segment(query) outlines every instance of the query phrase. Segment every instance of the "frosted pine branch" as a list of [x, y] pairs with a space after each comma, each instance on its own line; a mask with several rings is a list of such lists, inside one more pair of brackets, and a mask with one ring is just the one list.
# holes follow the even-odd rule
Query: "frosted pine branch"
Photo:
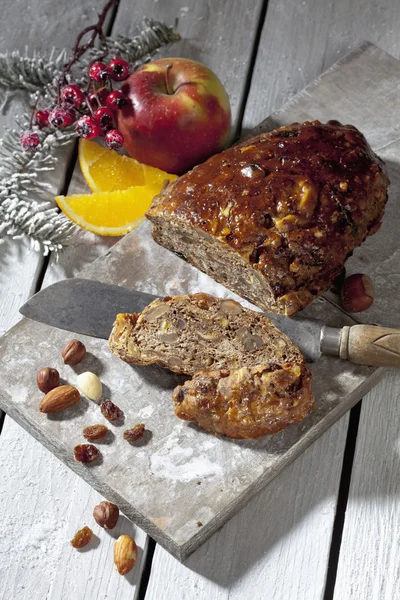
[[[17, 50], [0, 54], [0, 88], [5, 91], [12, 92], [20, 90], [32, 93], [42, 90], [52, 83], [54, 79], [60, 74], [64, 65], [67, 61], [67, 50], [58, 51], [54, 47], [46, 57], [36, 51], [30, 57], [27, 48], [24, 54]], [[117, 53], [123, 58], [132, 64], [153, 54], [162, 47], [178, 40], [179, 36], [173, 29], [160, 22], [145, 18], [140, 24], [141, 32], [132, 39], [121, 36], [106, 38], [110, 53]], [[82, 72], [102, 51], [98, 49], [93, 49], [81, 62], [79, 67], [80, 75], [75, 73], [75, 80], [81, 81], [82, 77]]]
[[[30, 238], [35, 249], [42, 249], [46, 255], [50, 251], [56, 251], [71, 242], [78, 229], [55, 205], [50, 184], [46, 180], [47, 173], [53, 171], [58, 160], [55, 155], [56, 150], [68, 145], [76, 138], [72, 129], [45, 131], [37, 130], [41, 143], [32, 154], [21, 150], [19, 138], [22, 131], [28, 128], [27, 122], [22, 124], [16, 121], [16, 128], [7, 131], [0, 143], [0, 243], [8, 236], [15, 238], [25, 236]], [[30, 57], [27, 50], [23, 53], [12, 51], [0, 55], [0, 109], [4, 107], [11, 95], [22, 91], [30, 94], [33, 103], [39, 92], [49, 105], [54, 101], [54, 82], [59, 78], [68, 59], [67, 50], [58, 51], [54, 48], [48, 55], [42, 55], [35, 51]], [[140, 33], [131, 39], [121, 36], [106, 38], [110, 55], [117, 55], [129, 62], [133, 70], [141, 64], [150, 60], [150, 56], [162, 47], [181, 38], [172, 28], [162, 23], [149, 19], [143, 19], [139, 27]], [[101, 50], [93, 49], [75, 65], [68, 75], [74, 82], [84, 86], [87, 81], [87, 66], [100, 55]]]
[[77, 227], [55, 206], [50, 184], [44, 180], [44, 174], [54, 169], [58, 159], [54, 156], [56, 150], [70, 144], [75, 137], [74, 133], [70, 130], [46, 132], [38, 132], [41, 138], [41, 143], [33, 154], [26, 153], [19, 147], [19, 134], [25, 127], [17, 122], [17, 128], [7, 131], [1, 144], [0, 157], [0, 241], [7, 236], [14, 237], [28, 236], [31, 240], [35, 249], [43, 249], [45, 254], [52, 250], [57, 250], [68, 243], [77, 231]]
[[0, 87], [4, 90], [10, 91], [23, 90], [31, 93], [42, 89], [53, 81], [54, 75], [61, 71], [66, 60], [67, 54], [66, 50], [58, 51], [54, 47], [48, 56], [42, 56], [35, 50], [32, 56], [28, 56], [28, 48], [23, 55], [17, 50], [11, 51], [0, 55]]

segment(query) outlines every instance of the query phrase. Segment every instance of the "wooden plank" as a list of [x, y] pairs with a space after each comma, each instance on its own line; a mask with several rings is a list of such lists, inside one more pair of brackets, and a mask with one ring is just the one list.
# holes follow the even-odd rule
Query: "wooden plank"
[[[202, 62], [215, 71], [222, 81], [230, 97], [233, 119], [233, 133], [239, 125], [239, 118], [246, 87], [246, 80], [250, 65], [255, 35], [263, 5], [263, 0], [247, 0], [243, 3], [239, 0], [221, 0], [210, 2], [195, 0], [179, 0], [157, 1], [139, 0], [135, 5], [135, 14], [141, 14], [173, 24], [174, 18], [178, 17], [178, 30], [182, 37], [181, 41], [171, 46], [169, 50], [163, 52], [163, 56], [181, 56]], [[133, 31], [134, 14], [130, 2], [121, 3], [115, 23], [115, 30], [129, 36]]]
[[368, 599], [391, 600], [399, 597], [400, 581], [399, 549], [400, 529], [400, 500], [399, 431], [399, 406], [400, 372], [392, 370], [382, 382], [364, 398], [363, 402], [344, 527], [334, 596], [334, 600], [368, 598]]
[[244, 116], [243, 126], [245, 131], [252, 130], [263, 118], [277, 109], [347, 53], [367, 40], [375, 44], [396, 58], [400, 58], [400, 47], [398, 35], [400, 24], [400, 12], [398, 3], [392, 0], [381, 0], [378, 4], [372, 0], [364, 0], [362, 6], [352, 0], [337, 0], [331, 3], [312, 0], [297, 2], [290, 0], [269, 0], [266, 19], [257, 53], [257, 59], [253, 71], [252, 82]]
[[[100, 531], [102, 547], [107, 549], [108, 561], [97, 564], [99, 549], [84, 553], [74, 552], [68, 543], [72, 533], [82, 526], [82, 506], [75, 510], [73, 500], [86, 496], [93, 507], [99, 496], [65, 467], [11, 419], [6, 418], [0, 439], [0, 471], [3, 477], [0, 492], [2, 535], [0, 545], [0, 596], [1, 600], [37, 598], [47, 598], [51, 587], [51, 597], [58, 597], [58, 588], [53, 579], [60, 566], [68, 565], [71, 569], [63, 578], [64, 598], [71, 597], [69, 590], [73, 588], [75, 598], [85, 598], [84, 594], [75, 588], [76, 571], [84, 565], [88, 578], [79, 578], [81, 589], [93, 589], [92, 598], [99, 598], [99, 584], [114, 598], [133, 598], [136, 585], [141, 575], [143, 551], [147, 539], [141, 531], [134, 533], [140, 549], [138, 564], [129, 578], [122, 578], [114, 571], [111, 548], [112, 538], [106, 532]], [[96, 8], [89, 0], [82, 2], [72, 1], [62, 9], [62, 26], [60, 22], [60, 8], [50, 0], [27, 3], [17, 0], [2, 7], [3, 28], [0, 43], [0, 53], [17, 48], [24, 50], [26, 46], [48, 52], [53, 40], [60, 46], [71, 46], [81, 26], [83, 14], [88, 21], [96, 21]], [[19, 320], [18, 308], [32, 293], [42, 262], [42, 256], [31, 249], [25, 239], [0, 244], [0, 333], [4, 332]], [[8, 114], [0, 115], [0, 126], [12, 127], [15, 116], [25, 110], [25, 102], [16, 98], [9, 106]], [[61, 165], [61, 171], [53, 178], [55, 194], [66, 165]], [[123, 519], [118, 527], [124, 525], [125, 532], [134, 531], [134, 527]]]
[[[133, 33], [133, 23], [144, 15], [168, 22], [172, 24], [176, 16], [180, 16], [179, 30], [183, 39], [179, 46], [173, 45], [168, 52], [161, 52], [159, 56], [170, 55], [182, 55], [205, 62], [216, 70], [225, 64], [218, 59], [212, 50], [226, 44], [222, 34], [221, 11], [218, 18], [216, 9], [211, 5], [213, 25], [209, 25], [207, 4], [200, 2], [191, 2], [185, 11], [179, 2], [152, 4], [145, 2], [137, 2], [134, 7], [129, 7], [125, 4], [120, 7], [113, 31], [127, 35]], [[101, 565], [106, 564], [112, 556], [112, 549], [102, 542], [95, 555], [95, 564], [87, 567], [92, 582], [98, 581], [102, 584], [88, 589], [85, 580], [75, 578], [76, 568], [86, 569], [80, 561], [82, 557], [71, 554], [69, 547], [64, 548], [53, 577], [51, 598], [81, 597], [90, 598], [117, 597], [109, 586], [114, 584], [118, 576], [113, 575], [108, 584], [104, 581], [110, 570], [105, 569], [105, 576], [101, 576]], [[59, 279], [76, 275], [84, 265], [92, 261], [103, 253], [119, 239], [100, 238], [89, 233], [81, 233], [78, 245], [65, 250], [56, 262], [52, 257], [44, 282], [45, 286]], [[224, 81], [233, 99], [232, 106], [235, 124], [238, 116], [240, 98], [244, 88], [243, 84], [252, 45], [241, 36], [241, 46], [237, 43], [236, 55], [242, 58], [236, 75], [228, 77], [228, 82]], [[69, 478], [75, 485], [66, 486], [66, 495], [72, 503], [78, 485], [81, 505], [86, 507], [84, 511], [78, 513], [81, 520], [88, 520], [94, 503], [93, 498], [99, 495], [85, 483], [68, 471]], [[249, 4], [248, 16], [243, 16], [242, 6], [232, 7], [240, 12], [242, 19], [249, 31], [254, 31], [262, 1]], [[68, 193], [77, 193], [87, 189], [79, 168], [76, 167]], [[78, 516], [73, 510], [67, 515], [69, 532], [76, 529]], [[145, 547], [145, 542], [141, 543], [145, 534], [135, 527], [135, 538], [140, 546]], [[192, 43], [196, 38], [204, 43], [206, 49], [193, 47]], [[128, 586], [120, 583], [122, 593], [129, 594]], [[143, 566], [145, 553], [138, 560]], [[188, 16], [189, 9], [194, 18]], [[226, 52], [225, 63], [229, 59]]]
[[[269, 0], [267, 17], [260, 43], [243, 125], [247, 131], [262, 119], [266, 104], [268, 113], [278, 108], [322, 72], [364, 40], [369, 40], [396, 58], [400, 58], [400, 47], [397, 33], [400, 25], [400, 12], [398, 3], [388, 0], [384, 0], [378, 3], [368, 0], [361, 4], [346, 0], [332, 2], [302, 2], [294, 3], [290, 0]], [[381, 514], [380, 506], [385, 494], [385, 474], [376, 472], [375, 483], [371, 477], [370, 496], [354, 492], [346, 515], [352, 515], [351, 525], [346, 522], [341, 554], [335, 599], [348, 598], [394, 598], [398, 589], [397, 563], [385, 561], [386, 573], [380, 568], [379, 561], [385, 551], [385, 557], [397, 555], [396, 537], [392, 534], [393, 514], [398, 512], [397, 499], [391, 497], [391, 511], [386, 510], [387, 501]], [[374, 432], [376, 439], [386, 440], [386, 428], [398, 420], [398, 414], [392, 414], [392, 419], [384, 420], [379, 416], [382, 393], [387, 389], [397, 391], [395, 387], [381, 383], [376, 389], [370, 392], [363, 403], [359, 434], [365, 441], [364, 471], [359, 469], [359, 479], [370, 473], [369, 461], [372, 453], [368, 448], [368, 438], [363, 426], [368, 425], [368, 433]], [[388, 160], [396, 190], [391, 197], [396, 197], [399, 178], [389, 147], [383, 157]], [[365, 504], [368, 508], [368, 519], [361, 524], [365, 535], [359, 535], [360, 520], [356, 520], [355, 506], [360, 517]], [[377, 567], [379, 569], [378, 586], [386, 575], [386, 585], [379, 590], [372, 586]], [[364, 418], [366, 406], [371, 407], [372, 398], [375, 402], [375, 418]], [[353, 271], [366, 269], [366, 265], [356, 264], [349, 261]], [[314, 546], [308, 532], [304, 536], [304, 546]], [[391, 268], [390, 283], [398, 287], [397, 277]], [[380, 310], [376, 322], [384, 322], [381, 318], [386, 311]], [[382, 279], [375, 285], [384, 286], [388, 279]], [[275, 599], [286, 598], [285, 594], [277, 593]], [[290, 577], [296, 579], [300, 575], [292, 573]], [[361, 448], [358, 452], [358, 465], [361, 457]], [[370, 97], [367, 93], [365, 99], [366, 106]], [[278, 569], [275, 578], [282, 578]], [[377, 115], [381, 116], [385, 111], [379, 110]], [[378, 541], [383, 532], [382, 544]], [[377, 547], [382, 550], [378, 557]], [[371, 503], [375, 509], [372, 515]], [[310, 586], [314, 590], [314, 580]], [[394, 404], [391, 411], [396, 412]], [[304, 596], [308, 598], [309, 590]]]
[[[376, 42], [385, 50], [398, 56], [398, 26], [388, 27], [383, 21], [398, 23], [399, 13], [392, 1], [382, 3], [364, 2], [362, 10], [353, 2], [339, 1], [332, 4], [321, 2], [294, 2], [290, 0], [269, 0], [267, 16], [259, 46], [243, 123], [243, 133], [250, 131], [269, 113], [278, 108], [355, 45], [366, 39]], [[284, 536], [269, 547], [264, 560], [277, 568], [264, 568], [261, 575], [250, 568], [242, 574], [240, 583], [241, 599], [260, 597], [268, 589], [268, 595], [277, 600], [291, 597], [323, 598], [324, 569], [318, 569], [318, 575], [314, 575], [314, 564], [327, 564], [331, 535], [325, 535], [324, 544], [315, 543], [320, 531], [331, 531], [336, 510], [329, 510], [330, 500], [326, 497], [319, 500], [319, 509], [311, 528], [294, 531], [291, 536]], [[225, 528], [192, 556], [184, 567], [172, 559], [158, 546], [154, 557], [147, 599], [152, 600], [160, 597], [161, 582], [174, 582], [169, 591], [169, 598], [182, 598], [188, 589], [192, 597], [204, 597], [203, 590], [212, 588], [211, 597], [224, 594], [224, 589], [204, 577], [206, 566], [219, 565], [227, 553], [228, 543], [211, 544], [214, 540], [231, 527], [247, 509], [243, 509]], [[278, 520], [293, 521], [294, 503], [283, 504], [280, 495], [265, 522], [274, 524]], [[291, 482], [299, 485], [298, 498], [305, 498], [311, 480], [325, 485], [309, 467], [309, 463], [305, 462], [304, 473], [310, 473], [299, 482], [298, 472], [292, 473]], [[308, 561], [304, 569], [286, 569], [280, 560], [283, 553], [295, 559], [297, 546], [307, 553]], [[321, 456], [320, 473], [329, 472], [331, 460], [340, 461], [344, 447]], [[249, 514], [243, 533], [230, 543], [237, 549], [236, 539], [246, 541], [252, 538], [247, 532], [253, 521]], [[290, 467], [252, 501], [251, 506], [262, 496], [273, 492], [277, 483], [291, 467]], [[311, 571], [309, 565], [313, 565], [313, 578], [302, 587], [303, 576]], [[345, 578], [340, 598], [348, 597]], [[235, 565], [235, 552], [228, 552], [228, 557]], [[340, 471], [331, 476], [338, 484]], [[343, 428], [348, 425], [343, 419], [337, 424]], [[224, 587], [232, 588], [227, 576]], [[292, 466], [307, 459], [307, 453]], [[337, 14], [342, 8], [344, 13], [340, 20]], [[392, 6], [390, 16], [384, 9]], [[198, 556], [196, 568], [191, 565]], [[272, 585], [276, 593], [269, 593]], [[250, 558], [255, 553], [249, 548]], [[354, 598], [368, 596], [362, 593]], [[261, 526], [261, 538], [265, 529]], [[316, 534], [310, 538], [310, 531]], [[332, 21], [332, 12], [336, 20]]]
[[[2, 483], [0, 487], [0, 502], [2, 506], [0, 556], [0, 600], [37, 598], [60, 599], [72, 598], [79, 600], [110, 598], [117, 600], [136, 597], [137, 585], [140, 580], [147, 537], [123, 516], [114, 530], [108, 532], [97, 526], [92, 516], [93, 507], [103, 498], [61, 463], [40, 444], [11, 420], [7, 419], [0, 441], [0, 471], [2, 475]], [[115, 570], [113, 563], [113, 545], [115, 537], [122, 532], [134, 536], [139, 549], [137, 565], [128, 577], [121, 577]], [[91, 526], [96, 536], [86, 552], [75, 551], [69, 543], [75, 532], [85, 525]]]
[[323, 597], [326, 567], [333, 522], [348, 418], [347, 414], [250, 502], [218, 532], [182, 564], [174, 560], [160, 546], [156, 547], [146, 596], [146, 600], [158, 600], [162, 598], [177, 600], [188, 598], [195, 600], [226, 600], [297, 599], [318, 600]]

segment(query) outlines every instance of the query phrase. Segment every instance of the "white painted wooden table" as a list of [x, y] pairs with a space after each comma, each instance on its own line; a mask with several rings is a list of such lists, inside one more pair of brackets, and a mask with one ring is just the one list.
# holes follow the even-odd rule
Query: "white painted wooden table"
[[[78, 555], [69, 545], [73, 532], [91, 520], [92, 509], [99, 499], [98, 495], [6, 416], [0, 436], [0, 600], [92, 600], [145, 598], [149, 600], [219, 599], [242, 600], [348, 600], [400, 600], [400, 469], [399, 465], [400, 373], [388, 372], [387, 376], [350, 414], [345, 416], [182, 565], [123, 517], [112, 535], [102, 531], [93, 550]], [[232, 99], [235, 134], [250, 129], [361, 41], [369, 40], [400, 59], [400, 4], [395, 0], [245, 0], [122, 0], [111, 28], [116, 33], [130, 34], [134, 21], [145, 15], [173, 23], [178, 16], [182, 42], [168, 50], [169, 55], [182, 55], [205, 62], [221, 76]], [[48, 265], [22, 241], [0, 245], [0, 334], [17, 322], [19, 305], [40, 286], [72, 275], [106, 250], [113, 240], [102, 240], [85, 233], [79, 247], [67, 250], [56, 265], [51, 257]], [[70, 47], [83, 24], [92, 22], [101, 3], [90, 0], [30, 1], [3, 2], [0, 51], [28, 46], [44, 50], [56, 42], [59, 47]], [[136, 567], [125, 579], [117, 575], [112, 565], [112, 544], [120, 531], [134, 535], [140, 549]], [[15, 102], [8, 114], [0, 116], [0, 125], [10, 124], [21, 105]], [[76, 169], [68, 192], [84, 187]]]

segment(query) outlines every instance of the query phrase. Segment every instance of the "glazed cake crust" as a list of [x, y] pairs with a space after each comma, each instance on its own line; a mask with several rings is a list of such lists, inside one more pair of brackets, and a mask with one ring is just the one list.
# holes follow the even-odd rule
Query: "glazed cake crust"
[[345, 260], [362, 241], [378, 229], [383, 216], [389, 182], [383, 163], [372, 151], [363, 135], [353, 126], [330, 121], [326, 124], [314, 121], [301, 124], [295, 123], [255, 137], [211, 158], [171, 184], [154, 200], [146, 215], [153, 223], [153, 236], [156, 241], [178, 254], [229, 288], [266, 310], [292, 315], [328, 289], [343, 267]]

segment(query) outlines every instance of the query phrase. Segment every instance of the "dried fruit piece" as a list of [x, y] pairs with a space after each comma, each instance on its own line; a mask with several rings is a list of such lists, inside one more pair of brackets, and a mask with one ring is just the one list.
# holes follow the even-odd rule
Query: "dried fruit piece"
[[80, 374], [77, 378], [77, 385], [81, 392], [85, 394], [89, 399], [97, 401], [101, 398], [102, 392], [102, 385], [100, 379], [93, 373], [88, 371]]
[[125, 575], [132, 569], [135, 564], [137, 556], [137, 547], [135, 541], [130, 536], [126, 535], [121, 535], [115, 543], [114, 548], [114, 563], [116, 567], [119, 574]]
[[83, 435], [86, 439], [91, 440], [95, 440], [103, 438], [106, 436], [109, 430], [105, 425], [101, 424], [97, 424], [90, 426], [86, 427], [83, 431]]
[[70, 385], [62, 385], [53, 389], [45, 395], [40, 404], [40, 412], [45, 413], [52, 413], [60, 411], [70, 407], [77, 403], [80, 399], [80, 393], [76, 388]]
[[59, 373], [56, 369], [47, 367], [40, 370], [37, 375], [37, 384], [39, 389], [46, 394], [53, 389], [59, 386], [60, 382], [60, 377]]
[[112, 422], [118, 419], [122, 416], [122, 411], [110, 400], [103, 399], [100, 405], [100, 408], [103, 415], [108, 421]]
[[131, 429], [124, 431], [124, 432], [123, 436], [125, 440], [130, 441], [136, 441], [143, 437], [145, 430], [145, 425], [143, 424], [136, 424], [136, 425], [131, 428]]
[[73, 339], [67, 342], [62, 351], [61, 354], [65, 364], [70, 365], [75, 365], [79, 363], [83, 359], [86, 354], [86, 349], [83, 343], [76, 339]]
[[85, 547], [90, 541], [93, 535], [93, 532], [87, 525], [80, 530], [79, 531], [78, 530], [71, 541], [71, 545], [75, 548], [79, 549]]
[[119, 516], [119, 510], [117, 506], [111, 502], [107, 501], [103, 501], [96, 505], [93, 511], [93, 516], [98, 525], [104, 528], [108, 529], [112, 529], [116, 526]]
[[75, 460], [79, 462], [86, 463], [90, 463], [94, 461], [99, 457], [100, 453], [98, 449], [94, 445], [90, 444], [81, 444], [74, 447]]
[[373, 304], [374, 298], [374, 290], [372, 281], [370, 277], [364, 274], [353, 274], [344, 280], [341, 295], [342, 305], [345, 310], [351, 312], [361, 312], [368, 309]]

